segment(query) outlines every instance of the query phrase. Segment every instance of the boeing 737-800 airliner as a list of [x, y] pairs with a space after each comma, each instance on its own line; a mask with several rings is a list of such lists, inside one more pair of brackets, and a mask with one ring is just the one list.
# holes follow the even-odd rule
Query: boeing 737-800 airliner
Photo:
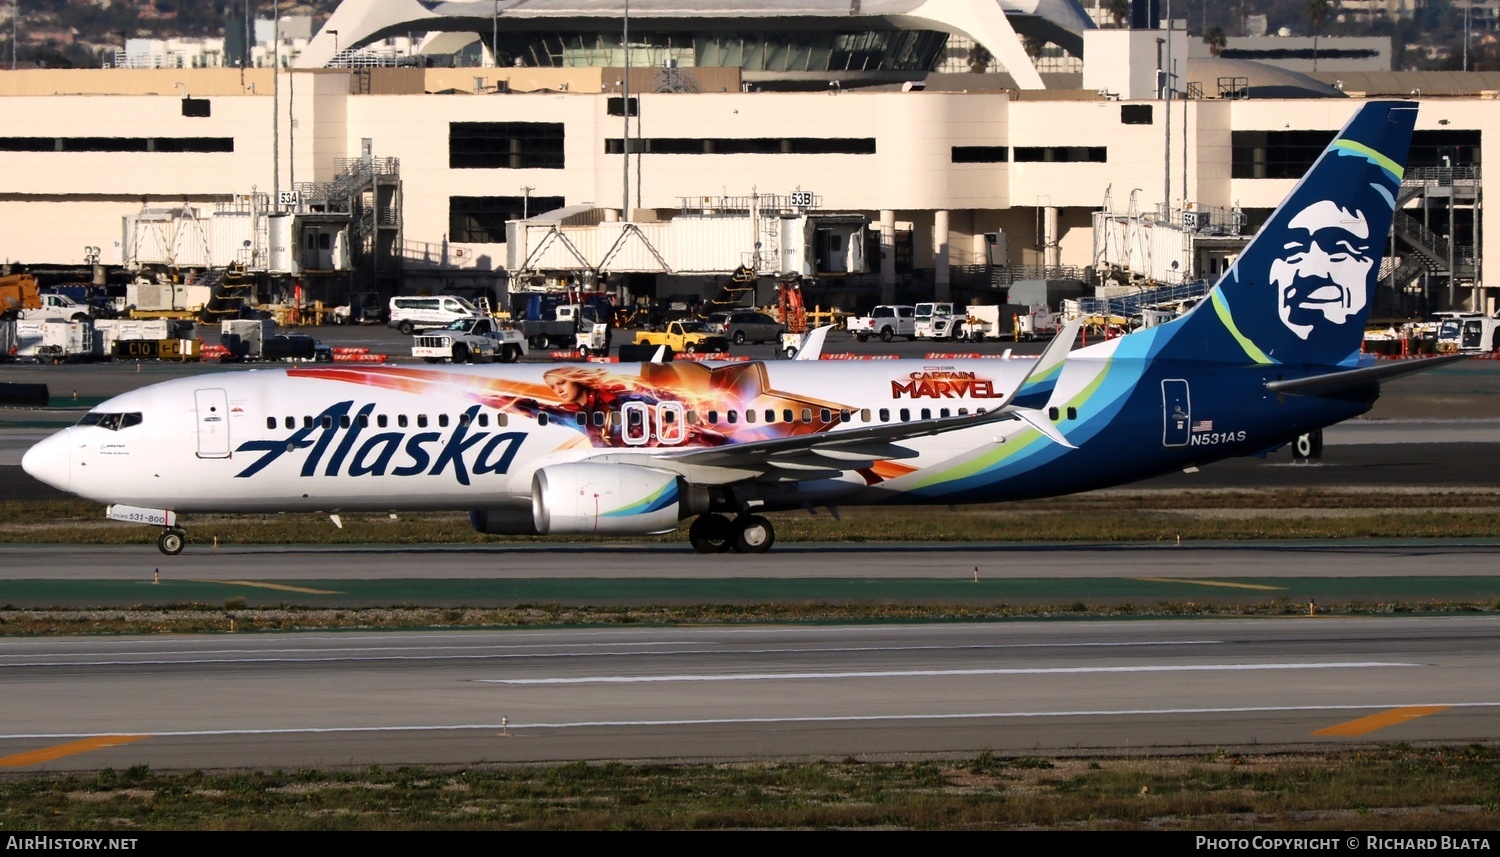
[[1072, 351], [1076, 321], [1037, 360], [927, 359], [846, 363], [805, 359], [767, 362], [297, 368], [211, 375], [169, 381], [117, 396], [26, 452], [22, 466], [41, 481], [109, 506], [109, 516], [159, 526], [161, 551], [174, 555], [184, 546], [179, 513], [467, 509], [477, 530], [494, 534], [635, 535], [667, 532], [690, 518], [689, 539], [698, 551], [765, 552], [775, 539], [764, 511], [849, 505], [989, 503], [1065, 494], [1130, 482], [1228, 457], [1260, 453], [1370, 409], [1382, 381], [1441, 361], [1367, 365], [1359, 349], [1418, 109], [1411, 102], [1373, 102], [1362, 105], [1207, 297], [1182, 318]]

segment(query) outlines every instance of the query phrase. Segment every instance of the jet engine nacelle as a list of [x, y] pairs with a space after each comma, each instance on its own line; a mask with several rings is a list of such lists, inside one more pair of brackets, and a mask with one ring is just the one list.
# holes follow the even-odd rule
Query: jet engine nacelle
[[536, 529], [540, 534], [635, 535], [657, 534], [675, 530], [684, 512], [685, 487], [674, 473], [635, 466], [581, 462], [547, 466], [535, 472], [532, 485], [532, 510]]

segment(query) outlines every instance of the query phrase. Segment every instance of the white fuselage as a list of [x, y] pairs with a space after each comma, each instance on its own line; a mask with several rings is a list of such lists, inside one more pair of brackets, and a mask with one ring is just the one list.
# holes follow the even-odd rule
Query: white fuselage
[[[660, 455], [707, 443], [729, 445], [813, 431], [830, 432], [969, 413], [997, 407], [1026, 373], [1032, 359], [870, 361], [854, 365], [830, 361], [790, 361], [698, 367], [685, 379], [695, 387], [673, 402], [659, 390], [598, 405], [613, 412], [614, 431], [580, 428], [565, 402], [526, 398], [525, 393], [549, 392], [547, 365], [464, 367], [267, 370], [206, 375], [166, 382], [117, 396], [90, 412], [106, 419], [65, 429], [27, 453], [26, 469], [45, 481], [94, 501], [190, 512], [221, 511], [400, 509], [464, 509], [528, 504], [537, 468], [618, 452]], [[841, 502], [878, 502], [901, 490], [904, 475], [1030, 431], [1024, 422], [1009, 422], [902, 441], [917, 454], [884, 479], [848, 473]], [[636, 430], [620, 425], [621, 409], [645, 415]], [[609, 371], [635, 375], [635, 365], [605, 364]], [[716, 388], [725, 369], [737, 376]], [[674, 411], [673, 424], [662, 420], [663, 409]]]

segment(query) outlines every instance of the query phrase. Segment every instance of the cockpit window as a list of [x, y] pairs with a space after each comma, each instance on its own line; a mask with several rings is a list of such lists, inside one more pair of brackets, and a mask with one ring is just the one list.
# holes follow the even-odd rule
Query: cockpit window
[[78, 422], [79, 427], [96, 426], [113, 431], [117, 431], [141, 424], [143, 420], [142, 414], [138, 412], [115, 413], [103, 412], [89, 412]]

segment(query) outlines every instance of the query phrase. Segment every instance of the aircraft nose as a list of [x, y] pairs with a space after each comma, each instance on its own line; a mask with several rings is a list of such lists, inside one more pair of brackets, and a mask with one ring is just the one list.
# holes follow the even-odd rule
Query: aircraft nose
[[48, 437], [30, 448], [23, 456], [21, 464], [24, 471], [39, 481], [64, 491], [69, 490], [71, 467], [71, 444], [69, 439], [70, 429], [65, 429]]

